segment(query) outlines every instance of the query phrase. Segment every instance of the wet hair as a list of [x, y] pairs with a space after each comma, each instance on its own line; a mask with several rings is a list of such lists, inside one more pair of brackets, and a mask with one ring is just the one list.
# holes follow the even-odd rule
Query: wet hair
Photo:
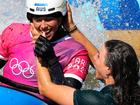
[[115, 81], [114, 89], [116, 102], [119, 104], [117, 105], [140, 105], [140, 86], [138, 85], [139, 77], [138, 72], [139, 74], [139, 62], [136, 54], [133, 48], [128, 44], [122, 41], [118, 40], [110, 40], [106, 42], [105, 43], [105, 48], [107, 49], [106, 64], [112, 70], [112, 74]]
[[61, 12], [56, 12], [51, 14], [45, 15], [38, 15], [32, 14], [27, 12], [26, 16], [30, 23], [31, 22], [32, 22], [33, 17], [37, 17], [44, 16], [50, 17], [49, 16], [58, 18], [63, 17], [63, 16]]

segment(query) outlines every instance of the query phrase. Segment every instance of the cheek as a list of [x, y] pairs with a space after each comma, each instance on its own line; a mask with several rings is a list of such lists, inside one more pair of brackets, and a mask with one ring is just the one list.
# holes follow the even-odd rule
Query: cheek
[[99, 59], [95, 59], [94, 66], [96, 70], [96, 76], [99, 77], [104, 77], [106, 74], [105, 69], [106, 69], [105, 65], [101, 62], [100, 61]]
[[95, 73], [96, 75], [97, 80], [100, 76], [99, 72], [98, 73], [97, 69]]
[[34, 28], [37, 30], [39, 30], [40, 24], [38, 23], [33, 22]]
[[98, 55], [95, 55], [93, 58], [94, 65], [96, 69], [100, 66], [100, 58], [99, 60]]
[[47, 23], [49, 24], [49, 25], [55, 28], [56, 28], [60, 25], [60, 21], [58, 20], [53, 20]]

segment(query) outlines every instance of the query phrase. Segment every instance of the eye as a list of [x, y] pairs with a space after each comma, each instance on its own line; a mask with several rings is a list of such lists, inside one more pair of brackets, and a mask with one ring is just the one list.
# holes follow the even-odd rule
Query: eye
[[55, 17], [47, 16], [49, 17], [43, 16], [45, 17], [34, 17], [33, 19], [37, 22], [41, 22], [42, 20], [47, 21], [51, 21], [57, 19]]
[[41, 22], [42, 20], [42, 18], [40, 17], [33, 17], [34, 21], [37, 22]]
[[43, 20], [48, 21], [55, 20], [57, 18], [52, 17], [48, 17]]
[[96, 55], [98, 59], [100, 56], [99, 51]]
[[40, 18], [35, 18], [34, 20], [37, 22], [41, 22], [43, 20]]

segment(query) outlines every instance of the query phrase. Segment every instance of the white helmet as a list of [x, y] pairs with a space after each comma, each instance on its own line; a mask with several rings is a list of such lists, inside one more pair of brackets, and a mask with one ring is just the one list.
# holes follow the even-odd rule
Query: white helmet
[[26, 0], [26, 4], [27, 12], [28, 13], [35, 15], [47, 15], [52, 14], [56, 12], [61, 12], [62, 15], [65, 16], [67, 11], [66, 8], [66, 0]]

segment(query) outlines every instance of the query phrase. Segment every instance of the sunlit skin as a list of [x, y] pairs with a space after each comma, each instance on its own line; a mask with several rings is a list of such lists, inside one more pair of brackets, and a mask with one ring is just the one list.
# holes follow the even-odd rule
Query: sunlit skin
[[95, 54], [94, 59], [94, 64], [96, 71], [96, 78], [100, 80], [102, 80], [106, 83], [104, 84], [114, 84], [114, 80], [112, 76], [111, 71], [109, 68], [109, 67], [106, 66], [106, 62], [105, 61], [107, 53], [107, 51], [104, 45], [98, 50], [99, 51]]
[[38, 35], [43, 35], [45, 37], [49, 40], [51, 40], [55, 35], [56, 31], [57, 31], [59, 26], [61, 23], [61, 18], [57, 18], [49, 16], [41, 16], [39, 17], [33, 17], [33, 20], [31, 24], [31, 32], [33, 36], [33, 40], [36, 41], [36, 39], [40, 36]]

